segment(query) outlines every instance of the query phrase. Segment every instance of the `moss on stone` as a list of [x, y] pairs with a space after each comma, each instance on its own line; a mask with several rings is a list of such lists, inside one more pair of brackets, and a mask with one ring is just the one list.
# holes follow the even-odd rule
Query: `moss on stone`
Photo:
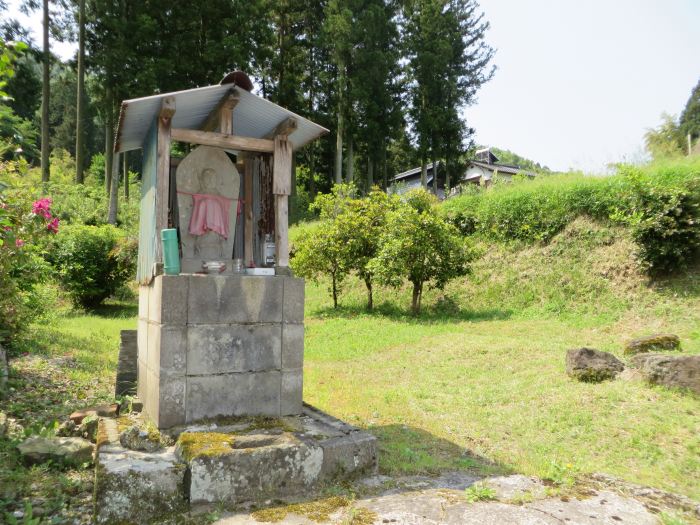
[[[290, 505], [272, 507], [256, 511], [252, 513], [252, 517], [258, 522], [276, 523], [281, 522], [289, 514], [296, 514], [302, 516], [319, 523], [329, 520], [331, 515], [338, 510], [350, 506], [350, 501], [347, 497], [341, 496], [335, 496], [311, 502], [288, 504]], [[366, 522], [352, 522], [361, 525]]]
[[195, 457], [208, 456], [214, 456], [228, 453], [232, 451], [232, 446], [235, 440], [235, 436], [231, 434], [212, 432], [185, 432], [179, 435], [177, 443], [178, 448], [183, 459], [189, 462]]
[[370, 525], [374, 524], [378, 517], [377, 513], [366, 508], [362, 507], [352, 508], [350, 517], [348, 521], [349, 525]]

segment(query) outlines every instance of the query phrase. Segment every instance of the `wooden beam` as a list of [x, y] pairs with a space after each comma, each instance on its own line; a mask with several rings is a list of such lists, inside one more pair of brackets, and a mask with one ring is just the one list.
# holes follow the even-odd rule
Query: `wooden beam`
[[285, 268], [289, 267], [288, 221], [288, 195], [275, 195], [275, 246], [276, 256], [275, 258], [277, 267]]
[[275, 202], [275, 236], [276, 266], [286, 269], [289, 265], [288, 220], [288, 197], [291, 193], [291, 163], [292, 152], [291, 145], [286, 136], [279, 135], [274, 138], [273, 173], [273, 191]]
[[274, 140], [273, 177], [273, 194], [278, 195], [291, 195], [291, 160], [292, 154], [291, 149], [291, 145], [287, 138], [283, 136], [277, 136]]
[[162, 101], [157, 123], [157, 145], [156, 168], [156, 232], [155, 263], [162, 262], [162, 252], [160, 238], [160, 231], [168, 227], [168, 209], [170, 181], [170, 155], [172, 118], [176, 110], [174, 97], [166, 97]]
[[275, 147], [272, 140], [254, 138], [204, 131], [179, 128], [173, 128], [171, 134], [172, 140], [242, 151], [263, 152], [271, 153]]
[[204, 131], [213, 131], [220, 128], [221, 115], [226, 110], [230, 115], [240, 99], [232, 92], [230, 91], [225, 94], [211, 111], [200, 128]]
[[247, 156], [244, 160], [245, 164], [244, 173], [244, 214], [245, 218], [244, 227], [244, 248], [245, 266], [252, 267], [255, 265], [253, 241], [254, 231], [253, 202], [253, 166], [256, 158], [252, 156]]
[[292, 133], [296, 130], [298, 126], [298, 122], [296, 118], [292, 117], [288, 117], [277, 125], [276, 127], [267, 134], [266, 134], [264, 138], [269, 139], [273, 139], [278, 136], [286, 137]]

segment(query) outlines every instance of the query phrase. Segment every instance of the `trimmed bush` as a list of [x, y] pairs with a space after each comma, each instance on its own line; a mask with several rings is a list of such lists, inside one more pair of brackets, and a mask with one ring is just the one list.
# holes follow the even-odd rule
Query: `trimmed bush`
[[71, 225], [63, 228], [49, 247], [47, 257], [56, 269], [60, 285], [66, 290], [75, 305], [88, 308], [95, 307], [112, 295], [134, 275], [137, 250], [135, 241], [125, 237], [121, 231], [110, 225], [97, 226]]
[[695, 158], [641, 167], [619, 166], [617, 175], [602, 177], [585, 176], [577, 174], [542, 176], [537, 179], [498, 185], [481, 192], [469, 194], [449, 200], [441, 206], [441, 213], [465, 235], [477, 234], [491, 240], [501, 241], [546, 242], [579, 216], [585, 216], [607, 223], [620, 223], [629, 226], [637, 246], [637, 258], [650, 274], [668, 273], [686, 267], [700, 246], [700, 158]]

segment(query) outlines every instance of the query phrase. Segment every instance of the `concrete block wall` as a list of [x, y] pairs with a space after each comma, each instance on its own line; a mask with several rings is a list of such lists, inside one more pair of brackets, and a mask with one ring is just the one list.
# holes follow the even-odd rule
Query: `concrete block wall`
[[144, 411], [160, 429], [219, 416], [246, 415], [262, 415], [277, 416], [299, 414], [302, 409], [304, 314], [304, 281], [289, 276], [183, 275], [176, 276], [158, 275], [149, 286], [141, 286], [139, 296], [138, 347], [138, 395], [144, 403]]

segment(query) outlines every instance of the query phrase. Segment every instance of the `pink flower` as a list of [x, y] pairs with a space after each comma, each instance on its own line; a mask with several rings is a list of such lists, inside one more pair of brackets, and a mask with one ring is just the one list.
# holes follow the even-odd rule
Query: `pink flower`
[[16, 247], [20, 247], [24, 246], [25, 242], [24, 240], [20, 239], [16, 239], [15, 241], [15, 245]]
[[52, 198], [43, 198], [34, 202], [32, 208], [32, 212], [36, 215], [40, 215], [47, 219], [51, 219], [50, 209], [52, 202]]
[[57, 233], [58, 232], [59, 222], [59, 218], [55, 217], [54, 217], [48, 222], [47, 226], [47, 230], [53, 233]]

